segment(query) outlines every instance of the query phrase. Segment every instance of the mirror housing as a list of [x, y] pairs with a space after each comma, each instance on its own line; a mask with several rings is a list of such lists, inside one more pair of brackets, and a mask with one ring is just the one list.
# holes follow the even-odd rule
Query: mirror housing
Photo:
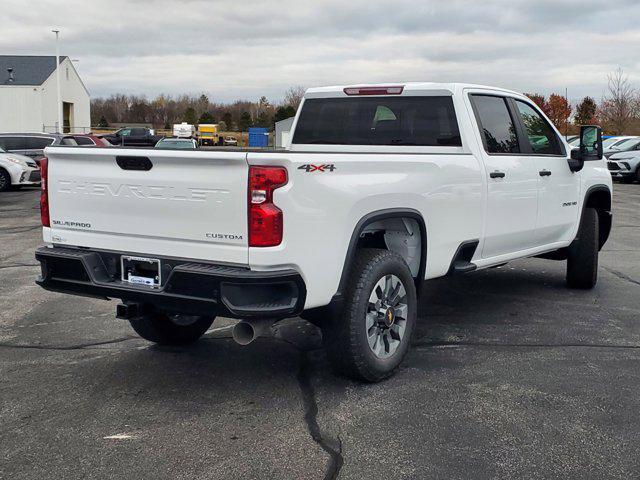
[[584, 166], [584, 161], [582, 158], [581, 152], [579, 148], [573, 148], [570, 153], [570, 159], [568, 159], [568, 163], [570, 171], [577, 172], [581, 170]]
[[604, 157], [603, 152], [602, 131], [600, 127], [596, 126], [580, 126], [580, 144], [579, 148], [571, 150], [570, 158], [568, 161], [569, 167], [572, 172], [580, 171], [584, 166], [584, 161], [600, 160]]

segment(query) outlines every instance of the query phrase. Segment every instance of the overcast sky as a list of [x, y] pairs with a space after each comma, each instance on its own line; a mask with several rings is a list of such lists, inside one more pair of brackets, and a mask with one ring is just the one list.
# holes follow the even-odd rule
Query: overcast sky
[[639, 0], [477, 0], [403, 0], [227, 1], [105, 0], [96, 3], [83, 0], [1, 0], [0, 54], [54, 54], [52, 27], [61, 28], [61, 53], [80, 61], [75, 64], [93, 98], [119, 92], [152, 95], [207, 92], [213, 100], [256, 99], [263, 94], [273, 101], [281, 99], [287, 87], [295, 85], [311, 86], [381, 82], [424, 81], [455, 81], [495, 85], [525, 92], [563, 92], [567, 86], [571, 100], [588, 94], [600, 99], [605, 86], [607, 73], [621, 66], [636, 86], [640, 86], [640, 4]]

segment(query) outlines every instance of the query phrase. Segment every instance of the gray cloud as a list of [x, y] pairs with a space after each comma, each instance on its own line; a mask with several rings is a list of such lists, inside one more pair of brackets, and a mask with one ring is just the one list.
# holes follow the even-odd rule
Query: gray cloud
[[277, 1], [148, 1], [116, 0], [98, 3], [75, 0], [60, 2], [37, 0], [28, 3], [5, 0], [2, 7], [3, 17], [0, 51], [9, 54], [49, 54], [53, 52], [51, 27], [62, 28], [62, 52], [80, 60], [77, 66], [93, 97], [119, 92], [148, 94], [206, 92], [218, 100], [258, 97], [263, 94], [277, 101], [288, 86], [419, 80], [426, 81], [458, 81], [494, 84], [518, 90], [547, 92], [570, 90], [570, 97], [601, 96], [608, 72], [621, 65], [634, 82], [640, 81], [640, 68], [636, 53], [640, 44], [640, 31], [636, 26], [640, 6], [637, 1], [551, 0], [426, 1], [422, 0], [369, 1], [355, 0]]

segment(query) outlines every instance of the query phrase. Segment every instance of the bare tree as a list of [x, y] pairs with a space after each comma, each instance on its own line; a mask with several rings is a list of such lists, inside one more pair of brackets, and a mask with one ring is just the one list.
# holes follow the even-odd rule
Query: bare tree
[[306, 88], [302, 86], [293, 86], [288, 89], [285, 93], [284, 100], [284, 104], [292, 106], [297, 110], [297, 109], [301, 102], [305, 92]]
[[619, 68], [608, 75], [608, 85], [607, 90], [603, 97], [600, 107], [599, 115], [602, 121], [612, 134], [623, 134], [630, 126], [633, 121], [638, 115], [638, 96], [636, 90], [632, 87], [622, 69]]

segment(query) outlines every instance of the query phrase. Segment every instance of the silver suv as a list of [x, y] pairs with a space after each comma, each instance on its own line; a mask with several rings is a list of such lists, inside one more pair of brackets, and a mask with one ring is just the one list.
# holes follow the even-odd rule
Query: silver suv
[[76, 141], [71, 135], [40, 133], [0, 133], [0, 148], [4, 149], [6, 152], [24, 155], [38, 160], [44, 156], [44, 148], [51, 146], [58, 146], [63, 145], [78, 146]]

